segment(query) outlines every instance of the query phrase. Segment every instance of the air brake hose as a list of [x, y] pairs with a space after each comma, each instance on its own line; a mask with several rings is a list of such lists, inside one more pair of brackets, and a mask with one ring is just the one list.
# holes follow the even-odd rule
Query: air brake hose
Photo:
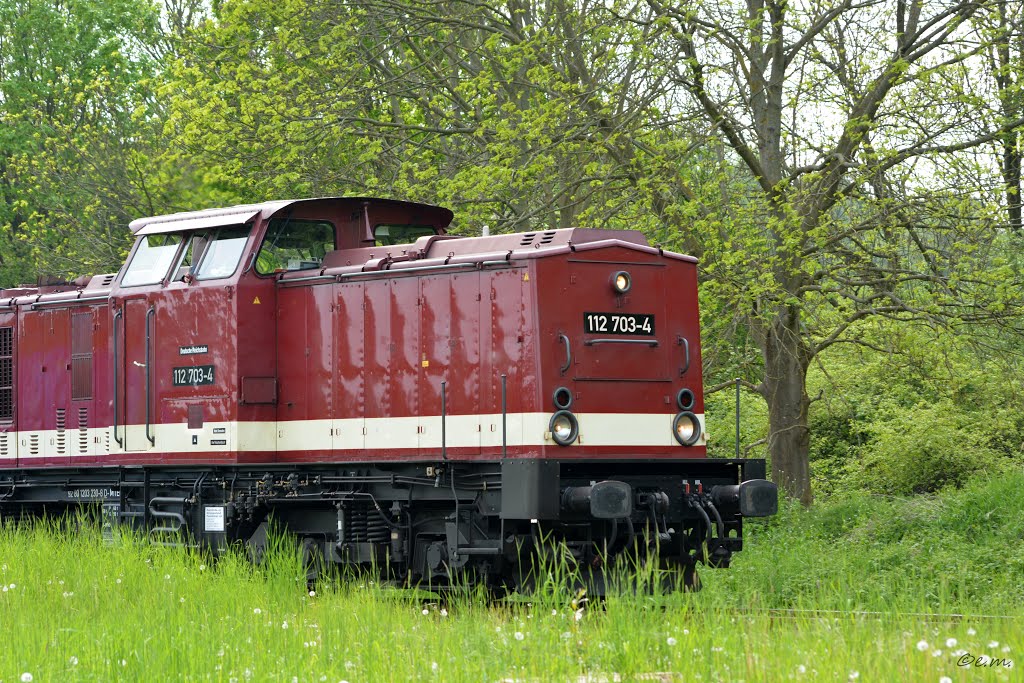
[[703, 548], [699, 550], [706, 555], [706, 549], [711, 546], [712, 536], [712, 526], [711, 521], [707, 513], [702, 506], [696, 496], [689, 496], [687, 499], [689, 504], [694, 508], [703, 519], [706, 530], [706, 536]]
[[713, 503], [711, 502], [710, 497], [707, 497], [706, 502], [706, 506], [712, 513], [716, 521], [719, 542], [724, 542], [725, 538], [725, 529], [723, 519]]

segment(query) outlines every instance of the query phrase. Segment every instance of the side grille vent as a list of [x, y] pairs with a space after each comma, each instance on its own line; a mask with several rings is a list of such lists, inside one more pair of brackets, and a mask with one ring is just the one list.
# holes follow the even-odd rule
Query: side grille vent
[[5, 459], [11, 456], [9, 447], [10, 437], [9, 433], [0, 433], [0, 459]]
[[56, 411], [56, 450], [58, 455], [63, 456], [67, 455], [67, 442], [66, 419], [66, 410], [59, 407]]
[[33, 433], [29, 435], [28, 440], [29, 455], [34, 456], [38, 456], [40, 451], [40, 433]]
[[541, 233], [533, 232], [523, 234], [519, 246], [538, 246], [547, 245], [552, 243], [556, 235], [556, 231], [545, 231]]
[[14, 414], [13, 352], [14, 342], [13, 327], [2, 327], [0, 331], [0, 420], [7, 421], [13, 420]]
[[89, 454], [89, 439], [88, 416], [88, 408], [80, 407], [78, 410], [78, 454], [85, 455]]

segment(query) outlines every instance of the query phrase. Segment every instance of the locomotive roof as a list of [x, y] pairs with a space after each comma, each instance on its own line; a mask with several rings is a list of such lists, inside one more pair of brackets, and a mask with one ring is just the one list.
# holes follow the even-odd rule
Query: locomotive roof
[[129, 226], [134, 235], [147, 228], [146, 232], [173, 232], [210, 227], [231, 223], [236, 224], [248, 222], [258, 215], [265, 219], [270, 217], [285, 209], [308, 204], [333, 202], [393, 207], [400, 207], [433, 215], [441, 226], [447, 226], [453, 218], [452, 212], [445, 208], [427, 204], [397, 200], [367, 197], [323, 197], [308, 199], [278, 200], [265, 202], [139, 218], [131, 222]]

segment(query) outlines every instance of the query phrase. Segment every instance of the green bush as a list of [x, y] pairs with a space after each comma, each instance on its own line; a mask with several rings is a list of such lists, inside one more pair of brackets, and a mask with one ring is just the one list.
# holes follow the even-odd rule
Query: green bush
[[867, 428], [872, 437], [860, 455], [861, 469], [851, 474], [853, 483], [873, 491], [902, 494], [934, 492], [948, 486], [962, 486], [974, 474], [1000, 471], [1009, 463], [991, 443], [992, 434], [975, 422], [976, 415], [960, 409], [951, 401], [945, 400], [938, 403], [903, 410], [898, 418], [876, 421]]

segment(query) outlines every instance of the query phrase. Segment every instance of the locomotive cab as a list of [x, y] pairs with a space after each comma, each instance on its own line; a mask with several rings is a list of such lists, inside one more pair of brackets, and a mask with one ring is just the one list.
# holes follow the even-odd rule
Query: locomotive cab
[[[115, 367], [113, 450], [133, 462], [156, 450], [169, 463], [275, 461], [280, 383], [279, 352], [306, 354], [305, 347], [292, 350], [289, 340], [300, 329], [278, 326], [282, 318], [287, 326], [290, 312], [279, 310], [278, 283], [318, 277], [339, 255], [358, 253], [402, 240], [441, 234], [452, 218], [446, 209], [397, 201], [354, 198], [275, 202], [139, 219], [130, 225], [138, 238], [111, 291], [111, 362]], [[306, 383], [293, 377], [295, 388]]]

